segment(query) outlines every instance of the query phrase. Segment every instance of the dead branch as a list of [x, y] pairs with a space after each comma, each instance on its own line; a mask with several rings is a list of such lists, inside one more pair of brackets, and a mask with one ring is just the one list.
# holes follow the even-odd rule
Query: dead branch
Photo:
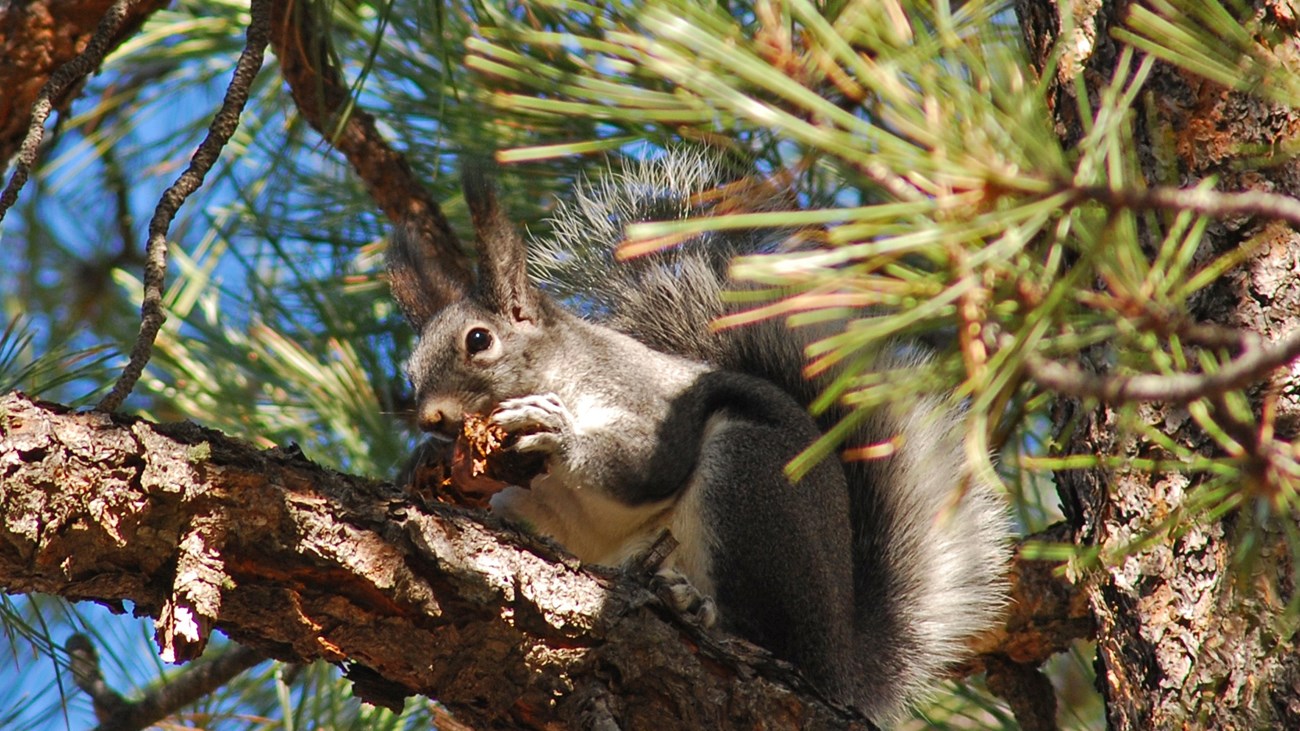
[[1106, 186], [1077, 186], [1069, 185], [1069, 189], [1077, 200], [1091, 200], [1100, 202], [1110, 207], [1143, 210], [1166, 210], [1176, 212], [1186, 211], [1217, 218], [1237, 217], [1257, 217], [1274, 221], [1283, 221], [1300, 227], [1300, 201], [1287, 195], [1260, 190], [1228, 192], [1204, 188], [1151, 187], [1147, 188], [1114, 188]]
[[1300, 357], [1300, 331], [1293, 331], [1270, 345], [1256, 334], [1243, 332], [1241, 336], [1242, 353], [1214, 373], [1128, 376], [1118, 375], [1104, 376], [1087, 373], [1077, 367], [1063, 365], [1032, 356], [1026, 363], [1027, 372], [1037, 384], [1061, 394], [1077, 398], [1094, 398], [1104, 403], [1119, 404], [1140, 401], [1157, 401], [1174, 404], [1185, 403], [1244, 387], [1262, 379], [1271, 371]]

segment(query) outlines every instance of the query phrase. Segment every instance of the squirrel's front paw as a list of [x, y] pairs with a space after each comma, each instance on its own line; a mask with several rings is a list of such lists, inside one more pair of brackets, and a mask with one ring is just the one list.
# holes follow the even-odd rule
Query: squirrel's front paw
[[573, 432], [573, 416], [555, 394], [549, 393], [505, 400], [490, 416], [490, 421], [516, 437], [513, 448], [522, 452], [558, 453], [564, 450]]
[[662, 568], [654, 574], [651, 584], [656, 593], [668, 604], [688, 619], [705, 628], [710, 628], [716, 624], [718, 616], [717, 606], [713, 598], [705, 595], [698, 590], [682, 572], [672, 568]]

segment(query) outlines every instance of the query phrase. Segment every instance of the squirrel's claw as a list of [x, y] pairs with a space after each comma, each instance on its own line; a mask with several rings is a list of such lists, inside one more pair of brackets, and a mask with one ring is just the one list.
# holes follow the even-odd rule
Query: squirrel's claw
[[490, 416], [490, 421], [517, 437], [511, 447], [522, 452], [559, 453], [566, 447], [573, 432], [573, 415], [554, 393], [548, 393], [505, 400]]

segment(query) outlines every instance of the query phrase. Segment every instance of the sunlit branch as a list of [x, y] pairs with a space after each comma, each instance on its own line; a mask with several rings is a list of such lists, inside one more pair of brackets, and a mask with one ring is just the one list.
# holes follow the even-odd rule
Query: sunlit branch
[[437, 203], [413, 173], [407, 160], [387, 143], [377, 129], [374, 118], [354, 104], [349, 88], [333, 63], [328, 40], [312, 15], [309, 2], [275, 2], [272, 19], [272, 44], [280, 63], [280, 68], [300, 114], [323, 137], [343, 153], [380, 209], [393, 223], [403, 223], [413, 228], [428, 256], [450, 278], [468, 286], [471, 280], [468, 260], [452, 228]]

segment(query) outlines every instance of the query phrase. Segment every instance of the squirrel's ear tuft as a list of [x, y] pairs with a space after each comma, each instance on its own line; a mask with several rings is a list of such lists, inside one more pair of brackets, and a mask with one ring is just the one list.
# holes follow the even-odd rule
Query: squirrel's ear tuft
[[409, 218], [395, 226], [387, 247], [386, 262], [392, 293], [408, 321], [417, 332], [421, 332], [428, 321], [444, 307], [469, 296], [468, 270], [439, 259], [434, 232], [426, 230], [421, 219]]
[[526, 246], [517, 228], [501, 206], [497, 196], [495, 177], [495, 163], [489, 158], [466, 158], [463, 174], [463, 183], [466, 201], [470, 209], [476, 234], [479, 254], [479, 296], [481, 301], [493, 311], [519, 321], [538, 322], [540, 315], [540, 292], [531, 285], [528, 278]]

